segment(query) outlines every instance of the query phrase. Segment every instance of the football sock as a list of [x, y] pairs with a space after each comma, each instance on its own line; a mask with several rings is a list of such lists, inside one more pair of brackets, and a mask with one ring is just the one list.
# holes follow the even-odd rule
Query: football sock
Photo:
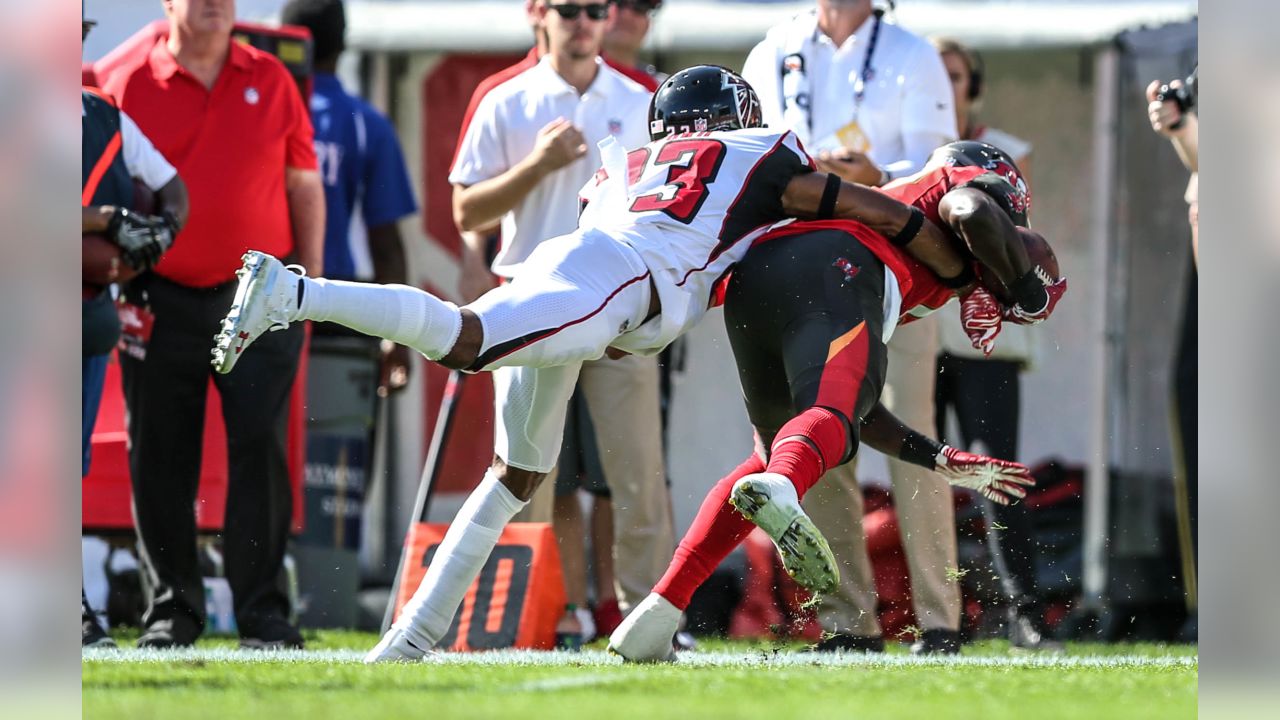
[[466, 500], [451, 524], [418, 588], [394, 624], [416, 645], [424, 649], [431, 649], [448, 630], [466, 592], [488, 559], [506, 525], [527, 503], [516, 498], [498, 479], [492, 470], [488, 470], [479, 486]]
[[814, 406], [788, 421], [778, 432], [772, 446], [767, 471], [785, 476], [792, 481], [798, 497], [802, 499], [825, 471], [838, 465], [846, 458], [850, 439], [846, 422], [841, 416], [825, 408]]
[[691, 526], [682, 539], [666, 572], [654, 588], [654, 592], [665, 598], [680, 611], [686, 609], [695, 591], [726, 557], [757, 527], [730, 505], [728, 501], [734, 484], [743, 477], [764, 471], [765, 463], [755, 452], [748, 459], [711, 489], [700, 508]]
[[390, 340], [413, 348], [431, 360], [440, 360], [454, 347], [461, 329], [461, 315], [457, 306], [411, 286], [351, 282], [303, 277], [300, 284], [301, 298], [297, 320], [329, 321], [337, 323], [366, 334]]

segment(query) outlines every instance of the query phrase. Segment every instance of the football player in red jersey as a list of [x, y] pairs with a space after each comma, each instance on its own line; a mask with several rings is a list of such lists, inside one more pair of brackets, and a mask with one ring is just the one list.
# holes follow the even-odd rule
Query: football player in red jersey
[[[302, 278], [265, 253], [247, 252], [236, 299], [215, 339], [214, 369], [227, 374], [256, 337], [301, 320], [325, 320], [408, 345], [446, 367], [474, 372], [509, 366], [516, 370], [503, 392], [493, 465], [460, 510], [415, 595], [385, 637], [366, 657], [366, 662], [419, 660], [444, 636], [467, 589], [486, 562], [501, 533], [553, 467], [561, 446], [566, 407], [582, 361], [599, 358], [610, 348], [653, 355], [702, 318], [714, 283], [748, 252], [752, 242], [787, 217], [858, 219], [917, 257], [952, 287], [972, 286], [973, 272], [947, 236], [918, 210], [878, 192], [821, 174], [790, 131], [761, 128], [758, 97], [736, 73], [716, 66], [697, 66], [672, 75], [654, 95], [649, 114], [652, 143], [627, 153], [611, 139], [600, 143], [604, 170], [582, 190], [588, 202], [575, 232], [539, 243], [514, 279], [462, 308], [416, 288]], [[584, 6], [555, 5], [576, 15]]]
[[[758, 438], [758, 450], [710, 491], [663, 579], [611, 636], [610, 649], [631, 661], [673, 660], [669, 639], [696, 589], [756, 525], [774, 540], [788, 573], [813, 592], [829, 592], [839, 579], [834, 557], [798, 502], [826, 470], [851, 460], [861, 441], [880, 451], [934, 471], [1001, 504], [1026, 495], [1022, 487], [1034, 482], [1025, 466], [949, 448], [903, 425], [878, 402], [886, 372], [886, 344], [894, 325], [934, 311], [955, 294], [924, 267], [865, 226], [855, 222], [836, 220], [792, 223], [767, 233], [735, 268], [725, 290], [725, 317], [750, 417]], [[956, 143], [940, 149], [921, 172], [884, 189], [950, 230], [978, 264], [992, 290], [977, 288], [969, 294], [1000, 310], [986, 314], [993, 323], [971, 334], [975, 347], [990, 347], [1004, 317], [1015, 322], [1039, 322], [1050, 315], [1066, 287], [1047, 242], [1024, 227], [1029, 200], [1017, 169], [994, 148], [976, 143]], [[1000, 306], [995, 294], [1011, 305]]]

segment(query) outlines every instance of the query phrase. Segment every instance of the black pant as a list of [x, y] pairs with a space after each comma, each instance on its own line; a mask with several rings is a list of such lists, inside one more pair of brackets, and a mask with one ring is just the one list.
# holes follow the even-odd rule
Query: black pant
[[235, 294], [235, 282], [206, 289], [184, 287], [153, 276], [137, 280], [127, 289], [128, 300], [148, 305], [156, 320], [143, 360], [122, 356], [122, 370], [129, 420], [130, 458], [135, 516], [144, 564], [155, 590], [143, 622], [173, 621], [176, 637], [193, 640], [204, 629], [205, 599], [197, 558], [194, 505], [198, 487], [207, 386], [212, 377], [220, 394], [228, 444], [228, 486], [223, 541], [225, 567], [241, 635], [252, 636], [264, 617], [286, 613], [287, 599], [277, 586], [291, 520], [292, 502], [286, 459], [288, 403], [303, 338], [302, 325], [264, 334], [252, 345], [229, 376], [213, 373], [209, 363], [213, 337]]
[[[1190, 576], [1198, 574], [1198, 399], [1198, 269], [1192, 264], [1188, 274], [1187, 291], [1175, 360], [1173, 390], [1175, 445], [1175, 463], [1183, 478], [1182, 488], [1175, 485], [1175, 491], [1185, 496], [1177, 503], [1181, 553], [1184, 574]], [[1191, 593], [1198, 585], [1190, 577], [1184, 577], [1184, 583], [1187, 587], [1189, 602], [1194, 607], [1195, 599]]]
[[858, 447], [858, 421], [868, 413], [881, 395], [887, 367], [887, 351], [882, 341], [884, 274], [882, 263], [853, 236], [836, 230], [820, 230], [773, 240], [752, 249], [735, 269], [726, 294], [725, 321], [751, 421], [767, 444], [774, 433], [795, 416], [816, 404], [838, 413], [850, 422], [851, 441], [845, 461], [852, 457]]
[[[968, 449], [981, 442], [985, 453], [1003, 459], [1017, 460], [1020, 392], [1019, 378], [1020, 364], [1012, 361], [962, 358], [944, 353], [939, 358], [935, 395], [938, 438], [947, 438], [946, 420], [948, 407], [955, 410], [961, 438], [952, 444]], [[1005, 506], [983, 500], [982, 504], [987, 527], [987, 543], [1005, 595], [1021, 610], [1035, 615], [1040, 605], [1036, 577], [1038, 553], [1034, 533], [1034, 523], [1029, 509], [1021, 502]]]

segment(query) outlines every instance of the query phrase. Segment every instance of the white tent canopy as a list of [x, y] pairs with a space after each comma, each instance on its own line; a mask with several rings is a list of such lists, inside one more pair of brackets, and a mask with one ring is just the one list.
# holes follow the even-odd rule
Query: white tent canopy
[[[900, 0], [896, 12], [898, 22], [923, 35], [948, 34], [984, 48], [1011, 48], [1031, 46], [1077, 46], [1109, 41], [1124, 29], [1188, 20], [1197, 14], [1196, 0], [1117, 0], [1110, 2], [1055, 0]], [[350, 0], [348, 9], [349, 45], [356, 49], [391, 51], [439, 50], [446, 51], [520, 51], [530, 46], [530, 33], [524, 17], [522, 0], [476, 0], [468, 2], [423, 0]], [[659, 51], [747, 49], [759, 40], [768, 28], [803, 10], [813, 7], [814, 2], [747, 2], [695, 0], [669, 0], [656, 16], [649, 38], [649, 48]]]

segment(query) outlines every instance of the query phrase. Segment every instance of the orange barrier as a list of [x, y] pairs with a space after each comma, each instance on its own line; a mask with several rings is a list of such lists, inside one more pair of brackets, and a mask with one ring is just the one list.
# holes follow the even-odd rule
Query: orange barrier
[[[493, 553], [466, 594], [450, 628], [437, 646], [456, 651], [473, 651], [503, 648], [552, 649], [555, 644], [555, 630], [566, 601], [557, 543], [549, 523], [512, 523], [504, 530]], [[395, 611], [397, 617], [422, 580], [447, 530], [447, 525], [418, 523], [409, 528]]]

